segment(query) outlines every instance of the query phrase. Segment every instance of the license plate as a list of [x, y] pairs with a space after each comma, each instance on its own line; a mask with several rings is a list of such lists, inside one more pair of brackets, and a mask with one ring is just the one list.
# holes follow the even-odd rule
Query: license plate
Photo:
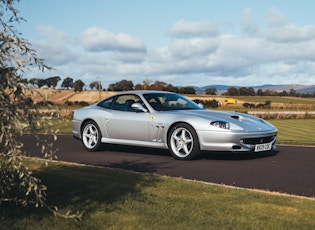
[[271, 143], [267, 143], [265, 144], [257, 144], [255, 147], [255, 152], [266, 151], [271, 150], [272, 146], [272, 145]]

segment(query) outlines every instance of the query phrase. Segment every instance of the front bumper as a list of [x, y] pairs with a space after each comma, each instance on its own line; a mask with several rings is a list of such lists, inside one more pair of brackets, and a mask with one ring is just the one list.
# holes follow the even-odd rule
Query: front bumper
[[273, 150], [277, 147], [275, 146], [277, 134], [277, 130], [272, 131], [260, 132], [240, 132], [224, 131], [220, 132], [202, 131], [197, 131], [198, 137], [199, 137], [200, 147], [201, 150], [216, 151], [223, 151], [242, 152], [246, 152], [255, 151], [255, 146], [259, 144], [264, 144], [271, 143], [271, 150]]

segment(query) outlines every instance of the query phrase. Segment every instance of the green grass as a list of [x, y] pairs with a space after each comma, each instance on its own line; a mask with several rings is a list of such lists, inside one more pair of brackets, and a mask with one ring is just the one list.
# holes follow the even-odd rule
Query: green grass
[[71, 134], [72, 132], [72, 120], [70, 119], [54, 119], [50, 120], [46, 119], [42, 119], [44, 120], [41, 120], [40, 125], [37, 129], [36, 131], [39, 133], [46, 133], [52, 131], [56, 131], [60, 134]]
[[72, 120], [68, 119], [57, 119], [53, 121], [52, 124], [51, 128], [52, 128], [59, 131], [59, 133], [66, 134], [71, 134], [72, 132]]
[[267, 120], [271, 123], [277, 127], [279, 131], [277, 139], [277, 143], [282, 144], [305, 145], [311, 145], [315, 146], [315, 119], [279, 119], [275, 120]]
[[[90, 229], [315, 229], [315, 200], [240, 189], [230, 188], [217, 185], [213, 185], [173, 178], [163, 177], [147, 174], [134, 173], [104, 168], [95, 168], [69, 165], [58, 163], [51, 164], [47, 167], [39, 166], [43, 163], [33, 161], [34, 174], [41, 179], [48, 187], [48, 203], [52, 206], [58, 206], [63, 213], [69, 210], [84, 212], [82, 222], [76, 222], [72, 220], [55, 217], [43, 209], [27, 208], [27, 209], [7, 204], [2, 204], [0, 210], [1, 229]], [[154, 167], [154, 165], [148, 165], [145, 167]]]
[[235, 96], [236, 99], [248, 102], [257, 103], [265, 103], [266, 101], [270, 101], [273, 103], [293, 104], [299, 104], [310, 105], [314, 105], [315, 103], [315, 98], [307, 98], [293, 97], [289, 97], [271, 96]]

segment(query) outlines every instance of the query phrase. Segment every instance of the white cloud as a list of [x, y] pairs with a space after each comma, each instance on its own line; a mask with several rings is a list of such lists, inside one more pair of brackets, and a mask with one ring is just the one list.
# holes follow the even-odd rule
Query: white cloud
[[254, 12], [249, 8], [244, 10], [240, 22], [243, 29], [239, 34], [218, 33], [220, 24], [204, 21], [187, 21], [183, 19], [179, 20], [168, 30], [168, 34], [172, 36], [172, 42], [156, 49], [146, 48], [141, 40], [124, 33], [115, 34], [99, 27], [91, 27], [81, 33], [81, 42], [77, 42], [65, 33], [48, 26], [41, 26], [40, 31], [50, 39], [37, 42], [36, 47], [41, 57], [45, 57], [49, 64], [57, 65], [61, 77], [70, 76], [77, 79], [81, 78], [86, 84], [101, 79], [103, 86], [124, 79], [132, 80], [136, 84], [146, 79], [161, 80], [176, 85], [195, 85], [200, 86], [212, 84], [249, 85], [266, 84], [265, 79], [271, 84], [294, 83], [302, 83], [314, 84], [315, 66], [315, 25], [308, 25], [300, 26], [288, 23], [287, 18], [275, 9], [271, 11], [266, 25], [259, 23]]
[[38, 57], [45, 59], [47, 65], [54, 66], [56, 67], [61, 65], [65, 65], [72, 61], [75, 61], [76, 55], [71, 49], [72, 44], [75, 44], [75, 41], [63, 31], [57, 29], [52, 26], [43, 25], [39, 25], [37, 28], [43, 37], [43, 39], [34, 43], [33, 44], [35, 50], [37, 51]]
[[168, 31], [169, 36], [180, 37], [201, 36], [214, 36], [218, 34], [219, 33], [219, 29], [220, 23], [218, 22], [210, 22], [202, 20], [203, 21], [187, 21], [183, 19], [181, 19], [176, 22]]
[[40, 33], [44, 36], [50, 40], [58, 40], [69, 41], [73, 40], [64, 32], [65, 31], [59, 30], [50, 25], [46, 25], [40, 24], [37, 28]]
[[146, 49], [143, 43], [139, 39], [135, 38], [130, 35], [124, 33], [114, 34], [102, 28], [96, 27], [91, 27], [86, 30], [82, 32], [81, 39], [83, 45], [86, 50], [96, 52], [107, 51], [130, 52], [145, 52]]
[[267, 21], [269, 26], [269, 27], [276, 28], [285, 26], [289, 23], [287, 17], [283, 14], [275, 7], [269, 9], [269, 16]]
[[219, 40], [216, 38], [196, 38], [192, 39], [180, 39], [176, 40], [168, 47], [174, 58], [189, 58], [187, 59], [197, 56], [202, 56], [207, 55], [215, 51], [219, 45]]
[[34, 47], [38, 52], [38, 57], [45, 59], [46, 64], [51, 66], [55, 66], [56, 67], [66, 65], [76, 60], [76, 54], [70, 50], [67, 46], [61, 43], [59, 43], [53, 42], [55, 43], [41, 41], [35, 44]]
[[295, 43], [302, 42], [315, 39], [315, 25], [308, 25], [299, 27], [299, 26], [294, 25], [290, 24], [291, 25], [286, 25], [282, 27], [272, 28], [270, 28], [262, 32], [261, 34], [268, 39], [275, 42], [283, 43], [287, 43], [287, 42], [291, 43]]
[[243, 29], [246, 33], [253, 33], [257, 32], [258, 28], [258, 25], [256, 24], [255, 15], [252, 9], [248, 8], [247, 8], [243, 10], [243, 13], [241, 18], [241, 22]]

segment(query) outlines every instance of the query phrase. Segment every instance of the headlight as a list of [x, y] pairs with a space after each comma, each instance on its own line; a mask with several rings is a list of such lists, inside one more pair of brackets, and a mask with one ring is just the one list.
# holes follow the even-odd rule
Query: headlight
[[230, 129], [230, 124], [229, 122], [219, 121], [214, 121], [210, 123], [211, 125], [216, 127], [219, 128], [226, 129]]

